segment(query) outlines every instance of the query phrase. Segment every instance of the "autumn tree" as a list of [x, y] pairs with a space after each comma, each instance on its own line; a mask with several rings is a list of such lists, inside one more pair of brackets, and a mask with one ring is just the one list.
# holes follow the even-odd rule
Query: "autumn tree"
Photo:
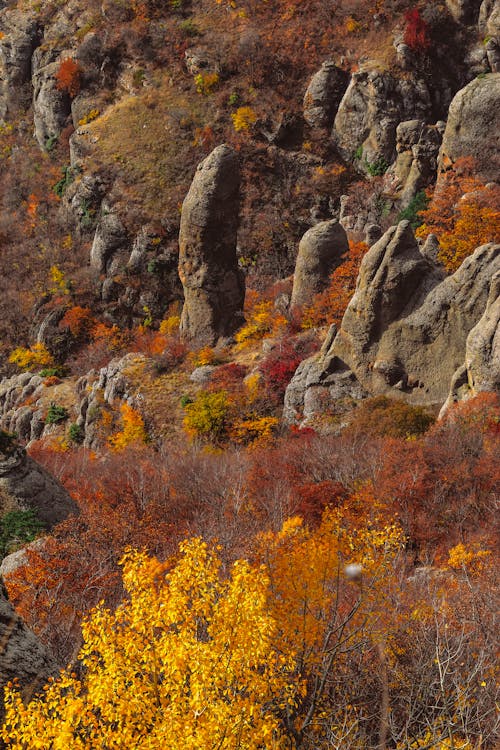
[[315, 296], [311, 304], [304, 309], [302, 315], [302, 324], [304, 328], [314, 327], [334, 324], [339, 325], [349, 302], [354, 293], [358, 274], [362, 259], [368, 249], [367, 245], [363, 242], [350, 242], [349, 251], [343, 262], [332, 272], [329, 285], [326, 289]]
[[72, 58], [66, 58], [61, 61], [58, 69], [56, 73], [56, 85], [59, 90], [66, 92], [73, 98], [80, 92], [82, 72], [79, 63]]
[[83, 626], [84, 642], [79, 658], [84, 670], [81, 677], [65, 672], [47, 685], [43, 697], [35, 698], [25, 707], [18, 691], [9, 686], [5, 693], [6, 720], [1, 735], [13, 750], [23, 748], [114, 748], [123, 747], [195, 750], [246, 748], [250, 750], [282, 747], [279, 714], [292, 700], [288, 679], [292, 659], [272, 647], [277, 633], [276, 622], [268, 610], [269, 580], [263, 568], [254, 568], [241, 559], [233, 565], [229, 579], [221, 579], [219, 558], [198, 538], [182, 543], [177, 563], [163, 563], [140, 552], [128, 551], [122, 560], [124, 585], [128, 596], [114, 613], [99, 606]]
[[449, 272], [455, 271], [468, 256], [478, 247], [486, 243], [499, 241], [500, 212], [498, 208], [500, 195], [500, 188], [494, 184], [483, 185], [474, 175], [474, 164], [470, 158], [461, 158], [442, 177], [435, 190], [429, 205], [419, 214], [424, 223], [416, 231], [417, 237], [425, 237], [431, 233], [436, 235], [440, 244], [438, 257]]

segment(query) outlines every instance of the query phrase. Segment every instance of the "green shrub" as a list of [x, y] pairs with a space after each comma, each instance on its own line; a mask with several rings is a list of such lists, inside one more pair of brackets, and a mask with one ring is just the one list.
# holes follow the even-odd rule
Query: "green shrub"
[[39, 519], [33, 509], [25, 510], [20, 510], [10, 511], [0, 519], [0, 556], [3, 557], [24, 544], [33, 541], [38, 534], [44, 529], [44, 525]]
[[68, 437], [73, 443], [80, 444], [84, 441], [85, 435], [84, 430], [81, 425], [77, 424], [78, 423], [74, 423], [70, 425], [68, 432]]
[[387, 170], [390, 164], [382, 157], [371, 163], [367, 161], [364, 162], [365, 167], [369, 175], [374, 177], [384, 175]]
[[423, 222], [422, 218], [417, 214], [427, 208], [429, 200], [424, 190], [420, 190], [410, 202], [407, 207], [400, 212], [398, 216], [398, 222], [404, 220], [408, 220], [413, 228], [413, 229], [417, 229]]
[[39, 371], [39, 376], [44, 378], [51, 377], [64, 377], [67, 373], [67, 369], [61, 366], [55, 366], [57, 367], [44, 368]]
[[65, 191], [69, 185], [73, 182], [74, 178], [74, 173], [70, 165], [68, 165], [62, 168], [62, 177], [52, 188], [54, 192], [58, 197], [62, 197]]
[[45, 422], [48, 424], [57, 424], [66, 420], [69, 415], [67, 409], [63, 406], [57, 405], [52, 403], [49, 408]]

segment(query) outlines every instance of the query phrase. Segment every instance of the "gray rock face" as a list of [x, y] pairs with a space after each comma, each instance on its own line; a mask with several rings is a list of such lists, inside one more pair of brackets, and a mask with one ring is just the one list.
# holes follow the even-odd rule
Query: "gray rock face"
[[78, 508], [67, 492], [57, 480], [35, 461], [26, 455], [25, 450], [18, 446], [13, 446], [11, 450], [0, 452], [0, 490], [12, 498], [19, 509], [24, 510], [31, 508], [35, 510], [40, 520], [49, 528], [68, 517], [71, 513], [78, 513]]
[[79, 398], [78, 415], [76, 422], [82, 429], [84, 433], [84, 446], [95, 449], [101, 445], [102, 439], [99, 428], [102, 406], [104, 402], [113, 405], [116, 400], [121, 400], [130, 404], [137, 405], [134, 390], [127, 375], [127, 369], [132, 366], [145, 361], [144, 356], [136, 353], [130, 353], [121, 358], [112, 359], [108, 365], [97, 372], [91, 371], [79, 379], [76, 385], [77, 393]]
[[333, 220], [319, 223], [307, 231], [300, 241], [296, 264], [291, 301], [291, 307], [301, 306], [311, 303], [313, 296], [324, 289], [328, 284], [330, 275], [335, 268], [342, 263], [342, 257], [349, 249], [347, 236], [343, 227], [337, 221]]
[[399, 124], [396, 130], [396, 146], [397, 156], [396, 160], [386, 174], [386, 180], [391, 180], [391, 192], [396, 193], [399, 198], [402, 208], [406, 207], [419, 191], [430, 184], [435, 177], [437, 168], [437, 160], [441, 139], [441, 132], [439, 127], [426, 125], [420, 120], [410, 120]]
[[325, 61], [319, 71], [314, 75], [309, 84], [304, 97], [304, 118], [308, 124], [314, 127], [331, 127], [333, 123], [339, 104], [348, 84], [348, 76], [346, 72], [339, 68], [331, 61]]
[[106, 273], [107, 268], [109, 263], [118, 250], [124, 248], [129, 240], [125, 229], [120, 219], [116, 214], [111, 212], [108, 213], [104, 212], [97, 227], [90, 253], [90, 265], [100, 273]]
[[482, 317], [470, 332], [467, 338], [464, 364], [457, 369], [452, 379], [449, 396], [442, 409], [443, 414], [451, 404], [461, 400], [465, 400], [484, 391], [500, 391], [500, 272], [497, 272], [491, 281], [489, 297], [485, 311]]
[[363, 153], [357, 166], [367, 171], [366, 165], [375, 165], [383, 159], [387, 165], [392, 163], [396, 155], [396, 128], [400, 122], [415, 119], [428, 120], [431, 112], [431, 98], [425, 82], [417, 78], [397, 78], [390, 73], [373, 68], [363, 70], [354, 74], [339, 106], [332, 132], [332, 139], [343, 157], [347, 160], [352, 160], [361, 148]]
[[0, 29], [3, 33], [0, 43], [0, 118], [4, 118], [20, 107], [25, 107], [29, 104], [31, 97], [31, 60], [33, 52], [40, 40], [40, 25], [38, 19], [32, 17], [26, 13], [15, 10], [2, 9], [0, 13]]
[[[56, 75], [59, 68], [59, 62], [51, 62], [42, 66], [36, 65], [33, 77], [33, 110], [35, 130], [35, 136], [42, 149], [47, 149], [52, 139], [57, 137], [66, 124], [71, 112], [70, 96], [57, 88]], [[34, 63], [37, 56], [35, 54]]]
[[236, 253], [236, 240], [238, 220], [240, 175], [237, 153], [224, 144], [216, 148], [199, 166], [183, 204], [179, 238], [179, 275], [183, 286], [185, 299], [181, 320], [181, 335], [187, 340], [200, 345], [212, 345], [221, 337], [231, 336], [241, 322], [244, 297], [244, 284], [242, 275], [238, 268]]
[[[0, 640], [2, 647], [0, 654], [0, 688], [4, 687], [8, 682], [18, 679], [25, 699], [29, 699], [36, 691], [41, 689], [47, 678], [57, 671], [57, 666], [52, 658], [36, 637], [26, 626], [16, 613], [9, 601], [4, 585], [0, 582]], [[3, 707], [0, 701], [0, 720], [3, 715]]]
[[500, 145], [500, 73], [492, 73], [472, 81], [457, 93], [450, 105], [448, 118], [439, 157], [439, 170], [444, 171], [452, 166], [459, 158], [470, 156], [474, 158], [476, 165], [476, 173], [485, 182], [498, 180], [500, 161], [499, 157]]
[[475, 0], [446, 0], [446, 4], [453, 18], [458, 22], [464, 24], [472, 24], [477, 22], [479, 14], [479, 3]]
[[500, 33], [500, 4], [499, 0], [483, 0], [480, 7], [478, 23], [479, 30], [483, 35], [494, 36]]
[[486, 51], [487, 55], [488, 63], [492, 72], [500, 73], [500, 41], [494, 37], [489, 39], [486, 45]]
[[[497, 303], [490, 300], [485, 314], [491, 276], [500, 271], [500, 246], [487, 245], [477, 249], [452, 276], [446, 278], [429, 253], [425, 255], [420, 251], [408, 222], [402, 222], [396, 227], [392, 227], [368, 252], [362, 262], [355, 293], [345, 313], [340, 329], [332, 342], [297, 372], [290, 385], [285, 398], [285, 418], [289, 421], [312, 415], [306, 408], [309, 388], [314, 387], [316, 401], [319, 396], [332, 408], [339, 392], [345, 392], [346, 381], [353, 399], [356, 390], [372, 395], [382, 394], [402, 398], [411, 403], [425, 405], [442, 405], [447, 396], [451, 379], [463, 363], [469, 335], [470, 361], [476, 362], [477, 379], [490, 384], [497, 378]], [[477, 323], [478, 334], [471, 334]]]

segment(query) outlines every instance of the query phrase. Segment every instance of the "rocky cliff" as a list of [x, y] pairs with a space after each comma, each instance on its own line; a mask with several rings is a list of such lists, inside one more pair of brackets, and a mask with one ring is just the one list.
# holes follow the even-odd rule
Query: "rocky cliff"
[[[338, 332], [320, 354], [302, 363], [287, 389], [285, 400], [285, 418], [289, 421], [308, 419], [323, 409], [344, 410], [366, 395], [384, 394], [400, 398], [415, 404], [441, 406], [447, 398], [454, 373], [463, 364], [469, 349], [467, 385], [473, 393], [483, 389], [485, 384], [498, 382], [500, 361], [494, 354], [498, 323], [496, 312], [498, 292], [497, 274], [500, 268], [500, 245], [488, 245], [478, 248], [452, 276], [445, 277], [442, 268], [418, 246], [408, 222], [402, 222], [387, 231], [381, 239], [372, 246], [362, 262], [355, 293], [348, 306]], [[470, 369], [474, 350], [477, 360], [478, 376], [475, 381]]]

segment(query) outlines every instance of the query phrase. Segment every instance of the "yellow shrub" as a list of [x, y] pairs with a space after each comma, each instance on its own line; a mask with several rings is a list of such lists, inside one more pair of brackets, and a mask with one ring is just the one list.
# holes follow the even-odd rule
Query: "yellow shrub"
[[180, 317], [177, 315], [172, 315], [167, 318], [161, 321], [159, 328], [159, 334], [169, 336], [176, 334], [178, 332], [180, 324]]
[[39, 368], [50, 367], [54, 365], [53, 357], [43, 343], [36, 343], [30, 348], [18, 347], [12, 351], [9, 357], [9, 362], [15, 364], [23, 370], [28, 370], [32, 368]]
[[138, 411], [126, 403], [121, 406], [121, 411], [123, 426], [122, 430], [109, 438], [108, 443], [112, 450], [118, 451], [122, 450], [129, 445], [133, 443], [145, 443], [148, 438], [143, 418]]
[[279, 423], [279, 419], [275, 417], [255, 417], [239, 419], [235, 421], [231, 429], [231, 436], [236, 442], [244, 444], [253, 443], [257, 441], [261, 442], [269, 439], [275, 431]]
[[248, 106], [238, 107], [235, 113], [231, 114], [231, 118], [233, 122], [234, 129], [238, 132], [248, 130], [257, 120], [257, 116], [254, 110]]
[[198, 73], [194, 78], [196, 89], [199, 94], [206, 95], [210, 95], [217, 86], [219, 82], [219, 77], [218, 73], [206, 73], [208, 74]]

